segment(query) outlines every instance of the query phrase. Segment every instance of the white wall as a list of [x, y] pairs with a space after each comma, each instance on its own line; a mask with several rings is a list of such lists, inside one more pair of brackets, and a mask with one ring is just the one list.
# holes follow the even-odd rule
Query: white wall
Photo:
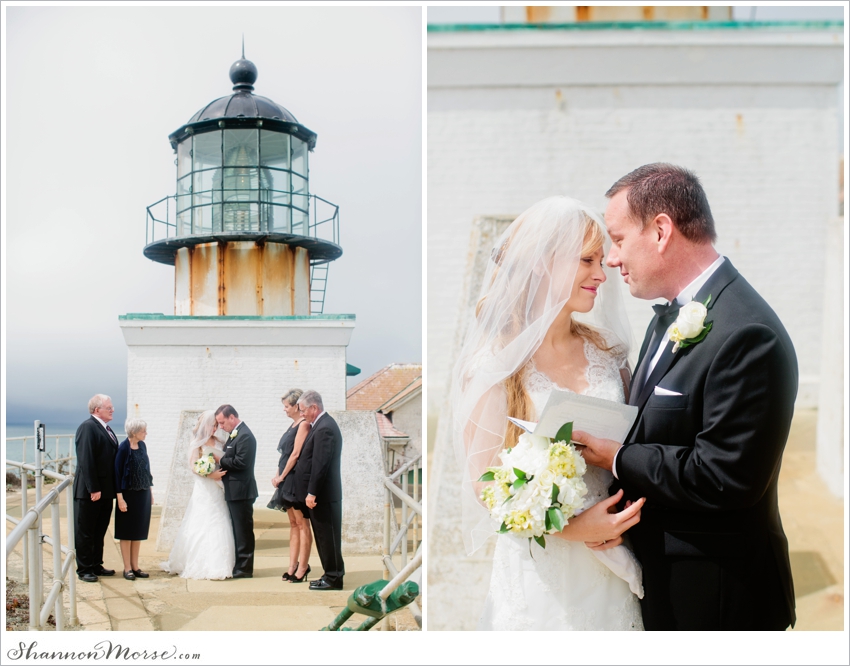
[[164, 500], [181, 411], [215, 409], [226, 402], [232, 405], [257, 438], [256, 476], [260, 495], [256, 504], [267, 503], [273, 491], [270, 480], [277, 472], [279, 438], [292, 421], [284, 414], [280, 398], [288, 388], [315, 389], [322, 395], [327, 410], [343, 410], [345, 406], [346, 374], [346, 348], [354, 327], [354, 319], [232, 320], [161, 317], [154, 319], [134, 319], [129, 315], [120, 321], [128, 351], [128, 415], [142, 418], [148, 422], [148, 447], [154, 482], [154, 497], [160, 502]]
[[409, 435], [410, 439], [405, 448], [404, 459], [409, 460], [422, 453], [422, 396], [421, 392], [400, 406], [392, 411], [392, 421], [395, 428]]

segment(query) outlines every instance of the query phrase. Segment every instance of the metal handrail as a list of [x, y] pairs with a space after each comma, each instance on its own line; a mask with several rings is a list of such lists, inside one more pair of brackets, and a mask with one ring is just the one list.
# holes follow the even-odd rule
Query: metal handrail
[[[387, 585], [384, 592], [387, 596], [402, 583], [409, 578], [419, 582], [421, 578], [422, 544], [420, 536], [420, 526], [422, 514], [422, 504], [419, 498], [419, 478], [422, 456], [421, 454], [403, 465], [393, 473], [384, 478], [385, 498], [384, 542], [382, 560], [384, 564], [384, 579], [393, 581], [393, 586]], [[420, 628], [422, 621], [421, 611], [415, 601], [408, 605]], [[401, 521], [396, 521], [393, 497], [398, 497], [401, 501]], [[408, 549], [409, 533], [412, 529], [414, 556], [409, 560]], [[396, 567], [393, 558], [397, 551], [401, 556], [401, 567]], [[414, 478], [413, 489], [409, 488], [408, 476], [412, 470]], [[395, 538], [391, 539], [393, 525], [397, 530]], [[401, 489], [397, 484], [401, 478]]]
[[[63, 590], [67, 588], [69, 599], [69, 622], [72, 627], [78, 624], [76, 596], [76, 580], [74, 575], [69, 575], [76, 560], [73, 525], [74, 521], [73, 492], [66, 492], [67, 506], [68, 546], [62, 545], [59, 501], [62, 493], [70, 488], [73, 482], [73, 474], [64, 475], [44, 467], [43, 451], [37, 448], [35, 464], [29, 464], [22, 461], [6, 460], [6, 466], [19, 469], [21, 473], [21, 515], [19, 519], [6, 514], [6, 521], [16, 525], [6, 537], [6, 558], [22, 542], [24, 581], [29, 586], [29, 630], [44, 629], [52, 610], [58, 632], [64, 630]], [[53, 581], [45, 600], [43, 574], [43, 544], [50, 544], [53, 554]], [[28, 472], [35, 476], [35, 506], [28, 508]], [[52, 533], [48, 536], [42, 532], [42, 516], [49, 505], [51, 512]], [[42, 498], [43, 477], [54, 479], [60, 483]], [[28, 437], [11, 439], [24, 439], [22, 457], [26, 460], [26, 445]], [[66, 460], [73, 461], [75, 457], [72, 450]], [[50, 463], [59, 463], [59, 459], [46, 461]], [[40, 424], [36, 421], [36, 431]]]

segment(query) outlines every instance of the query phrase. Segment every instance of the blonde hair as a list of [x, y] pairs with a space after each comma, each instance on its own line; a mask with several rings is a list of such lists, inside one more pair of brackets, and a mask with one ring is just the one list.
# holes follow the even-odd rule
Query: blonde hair
[[281, 398], [281, 402], [289, 405], [290, 406], [295, 406], [298, 402], [303, 393], [302, 389], [290, 389], [285, 392]]
[[[533, 404], [525, 388], [524, 381], [528, 363], [503, 382], [507, 401], [507, 414], [522, 420], [532, 420]], [[581, 250], [581, 257], [589, 256], [603, 247], [605, 239], [604, 231], [599, 223], [588, 215], [583, 214], [585, 229], [584, 241]], [[591, 327], [571, 319], [570, 326], [571, 333], [588, 340], [603, 352], [610, 352], [616, 348], [609, 345], [601, 334]], [[513, 423], [508, 422], [504, 443], [505, 448], [514, 447], [523, 431]], [[502, 258], [509, 247], [513, 234], [501, 247], [497, 256], [497, 270]], [[487, 294], [480, 299], [476, 309], [476, 316], [478, 316]], [[519, 307], [525, 307], [524, 301]]]

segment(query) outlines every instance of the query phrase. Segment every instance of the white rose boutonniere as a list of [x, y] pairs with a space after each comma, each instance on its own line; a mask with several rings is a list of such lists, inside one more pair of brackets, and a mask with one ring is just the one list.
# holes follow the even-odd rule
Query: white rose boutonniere
[[673, 353], [679, 350], [698, 343], [704, 339], [712, 327], [713, 323], [704, 324], [707, 313], [707, 306], [711, 299], [710, 294], [705, 302], [692, 301], [681, 308], [678, 317], [670, 329], [670, 340], [674, 342]]
[[238, 428], [235, 428], [230, 434], [230, 439], [234, 439], [237, 436], [238, 432]]

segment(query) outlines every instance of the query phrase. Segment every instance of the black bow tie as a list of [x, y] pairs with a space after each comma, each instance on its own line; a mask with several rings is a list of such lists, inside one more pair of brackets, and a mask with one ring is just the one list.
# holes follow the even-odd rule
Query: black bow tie
[[660, 319], [668, 321], [672, 321], [678, 314], [681, 307], [675, 299], [672, 303], [663, 305], [661, 304], [652, 305], [653, 310]]

